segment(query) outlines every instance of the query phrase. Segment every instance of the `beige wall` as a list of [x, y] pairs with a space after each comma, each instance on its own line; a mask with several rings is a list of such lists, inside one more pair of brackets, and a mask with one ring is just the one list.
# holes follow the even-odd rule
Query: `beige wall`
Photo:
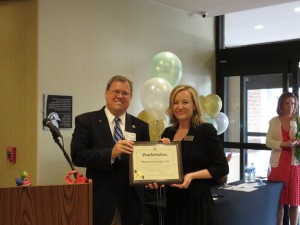
[[[0, 131], [0, 187], [5, 186], [15, 186], [15, 178], [20, 176], [22, 170], [26, 170], [30, 172], [33, 178], [31, 182], [36, 183], [37, 153], [37, 132], [36, 128], [37, 120], [37, 1], [12, 1], [0, 2], [0, 100], [1, 104], [0, 115], [1, 120]], [[6, 162], [6, 146], [15, 146], [17, 149], [17, 164], [11, 164]]]
[[[104, 91], [107, 80], [115, 74], [122, 74], [128, 76], [134, 83], [134, 92], [132, 104], [129, 109], [130, 114], [137, 115], [142, 109], [139, 93], [144, 82], [151, 78], [149, 73], [151, 59], [158, 53], [164, 51], [171, 51], [179, 57], [183, 65], [183, 75], [180, 83], [193, 84], [202, 95], [210, 94], [214, 88], [215, 78], [214, 65], [214, 18], [203, 19], [200, 15], [190, 15], [185, 12], [162, 6], [146, 0], [40, 0], [38, 8], [38, 86], [36, 108], [37, 118], [35, 122], [37, 133], [37, 184], [57, 184], [64, 183], [65, 176], [70, 169], [59, 147], [55, 144], [49, 131], [45, 131], [42, 127], [43, 111], [43, 94], [73, 95], [73, 122], [75, 116], [84, 112], [99, 109], [104, 103]], [[68, 153], [73, 129], [65, 129], [61, 130], [64, 140], [65, 148]], [[84, 168], [79, 171], [84, 172]]]

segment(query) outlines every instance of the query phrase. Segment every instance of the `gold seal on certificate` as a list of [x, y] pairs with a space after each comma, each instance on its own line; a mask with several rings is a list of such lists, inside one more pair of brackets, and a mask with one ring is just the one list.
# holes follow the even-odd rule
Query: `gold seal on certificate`
[[183, 170], [182, 165], [181, 146], [180, 142], [172, 142], [169, 144], [163, 144], [159, 142], [135, 142], [133, 152], [130, 156], [130, 169], [129, 171], [130, 185], [144, 185], [155, 182], [159, 184], [183, 183]]

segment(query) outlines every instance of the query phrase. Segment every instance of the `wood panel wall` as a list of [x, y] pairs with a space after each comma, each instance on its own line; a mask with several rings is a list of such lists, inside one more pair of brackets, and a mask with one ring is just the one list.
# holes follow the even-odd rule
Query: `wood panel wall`
[[[15, 178], [19, 176], [22, 170], [26, 170], [32, 174], [32, 183], [35, 184], [37, 161], [37, 66], [37, 11], [38, 5], [37, 0], [28, 0], [26, 1], [0, 1], [0, 102], [1, 106], [0, 111], [0, 187], [9, 186], [15, 186]], [[16, 164], [11, 164], [6, 162], [6, 146], [15, 146], [17, 149], [17, 159]]]

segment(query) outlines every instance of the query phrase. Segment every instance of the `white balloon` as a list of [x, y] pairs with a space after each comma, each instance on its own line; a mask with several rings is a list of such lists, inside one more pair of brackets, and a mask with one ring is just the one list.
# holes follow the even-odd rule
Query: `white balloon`
[[169, 96], [172, 89], [172, 87], [170, 83], [166, 80], [165, 79], [156, 77], [156, 78], [149, 79], [149, 80], [145, 82], [141, 89], [140, 94], [141, 102], [143, 107], [145, 111], [151, 115], [154, 119], [159, 120], [164, 119], [169, 100]]
[[220, 112], [213, 118], [216, 122], [218, 127], [217, 132], [218, 135], [222, 134], [228, 127], [229, 123], [228, 117], [224, 114], [225, 113]]
[[208, 114], [204, 112], [203, 115], [203, 120], [204, 118], [205, 122], [210, 123], [214, 126], [216, 130], [218, 130], [218, 126], [215, 120], [208, 115]]

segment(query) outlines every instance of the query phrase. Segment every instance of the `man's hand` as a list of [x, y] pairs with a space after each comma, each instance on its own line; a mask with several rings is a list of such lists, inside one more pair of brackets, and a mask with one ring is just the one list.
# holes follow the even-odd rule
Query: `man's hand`
[[112, 150], [112, 159], [116, 158], [123, 154], [132, 154], [133, 150], [133, 148], [134, 142], [129, 140], [119, 140], [114, 146]]

